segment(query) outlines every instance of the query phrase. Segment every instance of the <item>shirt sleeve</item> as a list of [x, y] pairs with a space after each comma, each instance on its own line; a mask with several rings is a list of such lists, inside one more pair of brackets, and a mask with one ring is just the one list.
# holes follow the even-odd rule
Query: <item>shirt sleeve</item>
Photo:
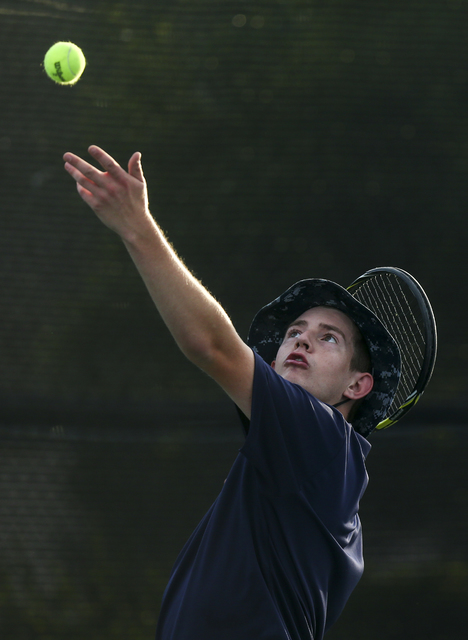
[[255, 467], [266, 489], [278, 493], [299, 493], [305, 483], [313, 483], [323, 470], [332, 465], [334, 458], [347, 458], [343, 450], [349, 447], [352, 428], [337, 410], [319, 401], [301, 387], [282, 378], [256, 354], [251, 417], [246, 440], [241, 452]]

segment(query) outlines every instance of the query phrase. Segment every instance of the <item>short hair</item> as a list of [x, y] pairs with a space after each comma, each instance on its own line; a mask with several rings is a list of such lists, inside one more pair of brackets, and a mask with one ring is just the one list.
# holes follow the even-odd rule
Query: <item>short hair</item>
[[[357, 371], [363, 373], [367, 372], [372, 374], [372, 364], [368, 347], [361, 332], [354, 323], [353, 346], [354, 350], [350, 365], [350, 371]], [[348, 415], [347, 421], [352, 424], [356, 417], [359, 408], [365, 398], [361, 398], [353, 403]]]
[[350, 370], [355, 371], [372, 373], [372, 365], [369, 350], [361, 332], [353, 322], [354, 327], [353, 342], [353, 349], [354, 351], [350, 363]]

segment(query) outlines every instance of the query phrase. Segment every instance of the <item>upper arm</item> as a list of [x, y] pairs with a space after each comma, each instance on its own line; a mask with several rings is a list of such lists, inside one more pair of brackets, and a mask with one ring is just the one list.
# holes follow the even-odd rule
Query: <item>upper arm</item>
[[245, 344], [236, 332], [230, 343], [228, 349], [216, 350], [211, 354], [209, 359], [202, 368], [215, 380], [246, 416], [250, 418], [251, 412], [252, 394], [255, 365], [255, 359], [254, 354], [250, 347]]

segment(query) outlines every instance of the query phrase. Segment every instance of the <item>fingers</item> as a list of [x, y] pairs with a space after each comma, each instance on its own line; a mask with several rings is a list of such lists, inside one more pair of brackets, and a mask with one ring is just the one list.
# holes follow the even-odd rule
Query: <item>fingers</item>
[[128, 166], [128, 173], [133, 177], [141, 182], [145, 182], [143, 171], [141, 164], [141, 153], [137, 152], [132, 155], [129, 161]]
[[78, 193], [85, 203], [87, 204], [92, 208], [94, 208], [96, 203], [95, 200], [93, 193], [88, 190], [82, 186], [78, 183], [76, 184]]
[[110, 174], [117, 179], [121, 178], [123, 173], [125, 173], [121, 166], [108, 154], [102, 149], [95, 145], [89, 147], [88, 151], [93, 158], [100, 163], [104, 170]]
[[[88, 150], [91, 156], [101, 165], [105, 172], [100, 171], [84, 160], [72, 153], [66, 153], [63, 157], [66, 170], [78, 181], [79, 176], [76, 172], [71, 170], [72, 167], [82, 174], [86, 178], [100, 187], [104, 187], [106, 183], [106, 173], [118, 181], [124, 180], [126, 173], [118, 163], [108, 154], [102, 149], [95, 145], [91, 145]], [[140, 159], [142, 154], [136, 153], [130, 158], [129, 167], [132, 166], [132, 171], [129, 170], [129, 174], [143, 182], [144, 180]]]
[[79, 157], [71, 153], [66, 153], [63, 157], [65, 164], [65, 168], [70, 175], [80, 184], [84, 186], [90, 182], [100, 187], [104, 186], [105, 175], [100, 171]]

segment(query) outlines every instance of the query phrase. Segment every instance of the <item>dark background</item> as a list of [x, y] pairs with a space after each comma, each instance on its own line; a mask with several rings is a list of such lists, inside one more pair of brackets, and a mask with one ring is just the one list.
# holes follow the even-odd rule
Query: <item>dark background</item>
[[[177, 552], [219, 490], [242, 441], [234, 409], [210, 380], [184, 361], [162, 323], [121, 244], [80, 200], [61, 160], [65, 150], [85, 156], [89, 144], [100, 144], [124, 166], [135, 149], [142, 152], [152, 211], [187, 264], [223, 304], [243, 337], [255, 312], [297, 279], [324, 276], [345, 286], [368, 268], [389, 263], [410, 271], [422, 283], [432, 301], [439, 328], [439, 355], [433, 379], [421, 403], [398, 426], [372, 437], [373, 450], [369, 459], [370, 484], [362, 505], [367, 571], [329, 640], [419, 637], [437, 640], [466, 638], [468, 583], [466, 458], [468, 443], [464, 412], [467, 388], [468, 336], [466, 332], [466, 172], [468, 168], [468, 6], [463, 0], [370, 2], [269, 0], [261, 2], [202, 0], [172, 2], [0, 0], [0, 432], [0, 637], [5, 640], [74, 638], [142, 640], [153, 636], [161, 594]], [[57, 40], [73, 40], [84, 50], [89, 66], [75, 87], [55, 86], [40, 67], [46, 51]]]

